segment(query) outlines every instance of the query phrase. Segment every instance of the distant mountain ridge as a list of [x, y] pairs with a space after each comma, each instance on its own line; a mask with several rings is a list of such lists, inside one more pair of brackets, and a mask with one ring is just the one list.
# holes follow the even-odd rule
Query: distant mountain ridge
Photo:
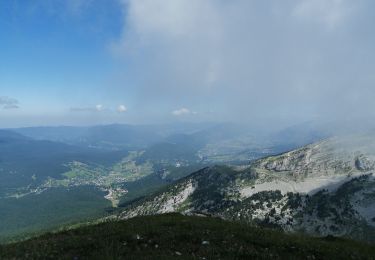
[[100, 148], [115, 149], [130, 148], [135, 149], [144, 148], [148, 146], [162, 141], [169, 136], [175, 134], [184, 134], [188, 135], [192, 133], [197, 132], [217, 124], [197, 124], [186, 124], [188, 123], [180, 125], [141, 125], [119, 124], [100, 125], [88, 126], [64, 126], [42, 127], [35, 127], [15, 128], [10, 130], [37, 140], [46, 140], [66, 143], [75, 145], [96, 147]]
[[371, 241], [375, 241], [375, 179], [374, 174], [375, 156], [375, 149], [373, 134], [366, 135], [331, 138], [290, 152], [257, 160], [249, 165], [242, 167], [227, 167], [219, 166], [205, 168], [183, 179], [154, 195], [143, 199], [130, 205], [120, 214], [118, 218], [127, 218], [139, 215], [149, 215], [170, 212], [179, 212], [187, 214], [207, 214], [221, 217], [225, 219], [253, 222], [263, 225], [281, 228], [287, 231], [300, 231], [319, 236], [331, 235], [342, 236]]
[[13, 141], [20, 140], [24, 140], [31, 139], [27, 137], [13, 131], [7, 130], [1, 130], [0, 128], [0, 142]]

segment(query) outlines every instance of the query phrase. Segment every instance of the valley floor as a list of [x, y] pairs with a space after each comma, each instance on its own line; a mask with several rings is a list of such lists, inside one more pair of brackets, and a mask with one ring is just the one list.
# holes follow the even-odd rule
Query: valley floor
[[264, 229], [235, 222], [229, 222], [216, 218], [192, 216], [185, 216], [177, 214], [164, 214], [166, 215], [138, 217], [124, 221], [107, 222], [96, 225], [55, 233], [46, 234], [39, 237], [21, 242], [0, 246], [0, 259], [132, 259], [255, 259], [375, 259], [375, 247], [369, 244], [365, 244], [353, 241], [330, 237], [324, 238], [314, 238], [301, 235], [292, 235], [273, 230]]

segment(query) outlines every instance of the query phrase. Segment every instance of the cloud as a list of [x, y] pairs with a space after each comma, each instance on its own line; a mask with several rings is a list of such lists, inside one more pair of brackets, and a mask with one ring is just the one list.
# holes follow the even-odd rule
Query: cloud
[[118, 107], [108, 107], [108, 108], [101, 104], [97, 104], [97, 105], [90, 107], [74, 107], [70, 108], [70, 111], [75, 112], [83, 112], [100, 113], [100, 112], [115, 113], [113, 112], [123, 113], [127, 111], [127, 107], [126, 106], [122, 104], [117, 106]]
[[0, 99], [0, 108], [5, 109], [15, 109], [19, 108], [19, 101], [16, 99], [9, 97], [5, 96], [1, 96]]
[[117, 111], [121, 113], [123, 113], [127, 111], [127, 107], [124, 105], [120, 105], [117, 107]]
[[95, 106], [96, 111], [98, 111], [99, 112], [104, 110], [104, 106], [101, 104], [99, 104]]
[[[201, 15], [207, 15], [206, 23], [211, 23], [215, 15], [215, 7], [219, 5], [213, 4], [212, 0], [205, 1], [193, 0], [131, 0], [124, 2], [129, 3], [130, 12], [129, 13], [128, 21], [135, 25], [135, 30], [143, 36], [147, 37], [150, 34], [161, 34], [164, 36], [173, 38], [174, 37], [186, 36], [195, 32], [197, 27], [200, 25], [199, 23], [202, 19]], [[142, 16], [147, 13], [147, 18]]]
[[[372, 69], [375, 65], [375, 38], [371, 34], [375, 20], [371, 12], [375, 6], [374, 2], [369, 0], [354, 1], [346, 0], [279, 0], [261, 1], [235, 0], [231, 1], [212, 0], [125, 0], [123, 5], [125, 17], [122, 33], [113, 48], [116, 58], [122, 58], [125, 64], [123, 72], [124, 78], [131, 81], [134, 89], [125, 89], [123, 93], [134, 92], [141, 101], [139, 107], [149, 106], [148, 111], [153, 111], [153, 107], [162, 107], [167, 112], [183, 103], [192, 110], [207, 111], [214, 109], [216, 113], [200, 113], [197, 118], [204, 116], [208, 119], [252, 121], [260, 119], [270, 122], [285, 119], [293, 122], [297, 120], [304, 121], [321, 116], [333, 118], [361, 115], [375, 115], [374, 90], [375, 80]], [[171, 113], [177, 116], [190, 113], [179, 108]]]
[[[132, 56], [134, 62], [131, 66], [131, 70], [137, 70], [133, 77], [144, 72], [151, 77], [144, 77], [144, 82], [142, 82], [139, 91], [151, 97], [159, 97], [161, 93], [169, 92], [171, 96], [178, 94], [179, 89], [193, 91], [205, 88], [209, 89], [216, 83], [220, 81], [220, 75], [223, 61], [220, 56], [222, 50], [217, 46], [222, 40], [222, 20], [221, 13], [224, 12], [221, 5], [212, 0], [203, 1], [191, 0], [126, 0], [124, 6], [126, 12], [125, 25], [121, 39], [111, 47], [115, 55], [124, 56], [126, 60], [132, 62], [128, 55]], [[149, 62], [142, 53], [150, 52], [153, 61]], [[168, 70], [169, 77], [165, 77]], [[177, 84], [173, 84], [177, 78]]]
[[180, 108], [182, 109], [179, 109], [172, 111], [172, 114], [175, 116], [180, 116], [192, 114], [192, 113], [189, 109], [185, 108]]

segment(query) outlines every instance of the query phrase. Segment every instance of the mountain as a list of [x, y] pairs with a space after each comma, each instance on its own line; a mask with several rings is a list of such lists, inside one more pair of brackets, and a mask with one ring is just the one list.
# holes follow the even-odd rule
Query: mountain
[[16, 243], [0, 246], [0, 259], [7, 259], [124, 259], [173, 259], [177, 258], [188, 259], [349, 259], [373, 259], [375, 252], [374, 247], [363, 243], [330, 237], [318, 239], [300, 235], [290, 235], [277, 231], [259, 228], [242, 223], [224, 221], [217, 218], [190, 216], [184, 216], [176, 214], [167, 214], [158, 216], [139, 217], [124, 221], [117, 221], [91, 225], [55, 233], [46, 234], [39, 237]]
[[124, 219], [140, 215], [150, 215], [171, 212], [180, 212], [186, 214], [207, 214], [230, 220], [238, 220], [281, 229], [292, 232], [305, 232], [312, 235], [323, 236], [330, 235], [348, 237], [362, 240], [375, 241], [375, 179], [373, 174], [375, 165], [375, 146], [373, 134], [330, 138], [286, 153], [257, 160], [248, 165], [233, 167], [222, 166], [208, 167], [194, 173], [174, 183], [151, 196], [146, 197], [128, 205], [118, 217]]
[[183, 134], [188, 135], [219, 125], [211, 123], [179, 123], [181, 124], [140, 125], [118, 124], [87, 126], [82, 127], [76, 126], [37, 127], [30, 127], [11, 129], [10, 130], [31, 138], [37, 140], [45, 140], [70, 144], [74, 145], [107, 149], [137, 149], [144, 148], [156, 143], [163, 142], [168, 136]]
[[12, 129], [12, 131], [36, 140], [42, 140], [63, 143], [76, 146], [87, 147], [111, 150], [128, 149], [133, 150], [146, 149], [155, 145], [166, 145], [173, 146], [175, 150], [189, 150], [189, 158], [199, 152], [199, 156], [211, 162], [222, 160], [236, 161], [240, 158], [257, 158], [263, 154], [264, 148], [273, 152], [280, 152], [315, 141], [322, 137], [326, 137], [327, 134], [323, 135], [317, 128], [304, 125], [293, 126], [283, 130], [274, 132], [270, 131], [266, 133], [253, 126], [249, 126], [231, 123], [177, 123], [179, 124], [151, 125], [130, 125], [122, 124], [102, 125], [86, 127], [59, 126], [55, 127], [32, 127]]
[[[64, 224], [72, 223], [105, 216], [118, 206], [148, 194], [207, 165], [198, 155], [200, 149], [213, 140], [210, 136], [219, 133], [212, 128], [200, 134], [201, 130], [213, 126], [201, 124], [185, 128], [174, 126], [142, 126], [114, 125], [90, 127], [59, 127], [27, 128], [15, 130], [0, 130], [0, 241], [5, 241], [11, 237], [52, 229]], [[220, 127], [221, 137], [226, 132], [225, 127]], [[192, 139], [199, 140], [188, 145]], [[156, 142], [159, 137], [164, 140]], [[182, 131], [178, 135], [174, 131]], [[182, 135], [186, 138], [177, 138]]]
[[6, 130], [1, 130], [0, 128], [0, 143], [5, 143], [11, 141], [16, 141], [27, 140], [31, 138], [27, 138], [27, 137], [12, 131]]
[[[48, 127], [24, 128], [0, 131], [0, 240], [4, 240], [27, 233], [49, 230], [64, 224], [106, 216], [135, 200], [142, 198], [200, 169], [217, 164], [242, 165], [263, 157], [285, 151], [290, 140], [268, 141], [268, 133], [262, 134], [250, 127], [234, 124], [182, 124], [145, 126], [129, 125], [108, 125], [88, 127]], [[207, 182], [207, 188], [213, 185]], [[26, 206], [33, 204], [33, 208]]]
[[150, 126], [138, 126], [128, 125], [115, 124], [111, 125], [106, 125], [87, 127], [72, 127], [68, 126], [52, 127], [35, 127], [12, 129], [14, 131], [37, 140], [45, 140], [65, 143], [78, 146], [92, 147], [104, 149], [113, 149], [136, 148], [144, 147], [151, 144], [162, 140], [163, 135]]

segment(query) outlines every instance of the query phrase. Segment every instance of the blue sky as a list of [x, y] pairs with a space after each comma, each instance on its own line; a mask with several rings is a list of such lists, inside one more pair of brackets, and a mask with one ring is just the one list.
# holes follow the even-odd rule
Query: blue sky
[[[121, 29], [122, 11], [116, 1], [109, 5], [105, 4], [95, 4], [75, 10], [63, 1], [3, 1], [0, 5], [0, 29], [2, 37], [0, 43], [1, 56], [0, 65], [0, 83], [2, 96], [10, 96], [18, 99], [20, 103], [20, 108], [26, 108], [30, 113], [43, 111], [47, 108], [60, 111], [70, 106], [95, 104], [107, 98], [105, 86], [113, 67], [113, 60], [110, 54], [108, 46], [109, 42], [114, 39]], [[45, 4], [44, 2], [58, 2], [62, 4]]]
[[300, 121], [374, 116], [375, 80], [374, 73], [375, 63], [374, 2], [370, 0], [288, 0], [282, 1], [232, 0], [64, 0], [3, 0], [0, 5], [0, 127], [39, 125], [64, 125], [118, 123], [148, 123], [178, 121], [263, 121], [292, 124]]
[[[115, 108], [129, 100], [128, 96], [120, 97], [111, 94], [108, 86], [111, 82], [115, 70], [116, 62], [111, 54], [110, 45], [122, 30], [123, 10], [119, 2], [115, 1], [97, 1], [93, 2], [77, 1], [10, 1], [0, 2], [0, 30], [1, 34], [0, 49], [1, 54], [0, 65], [0, 96], [17, 99], [19, 108], [1, 111], [4, 117], [13, 117], [16, 124], [19, 119], [26, 119], [26, 124], [33, 124], [33, 120], [43, 122], [45, 114], [55, 124], [62, 118], [66, 118], [73, 108], [94, 108], [99, 104]], [[83, 4], [75, 6], [74, 2]], [[56, 115], [56, 122], [52, 119]]]

